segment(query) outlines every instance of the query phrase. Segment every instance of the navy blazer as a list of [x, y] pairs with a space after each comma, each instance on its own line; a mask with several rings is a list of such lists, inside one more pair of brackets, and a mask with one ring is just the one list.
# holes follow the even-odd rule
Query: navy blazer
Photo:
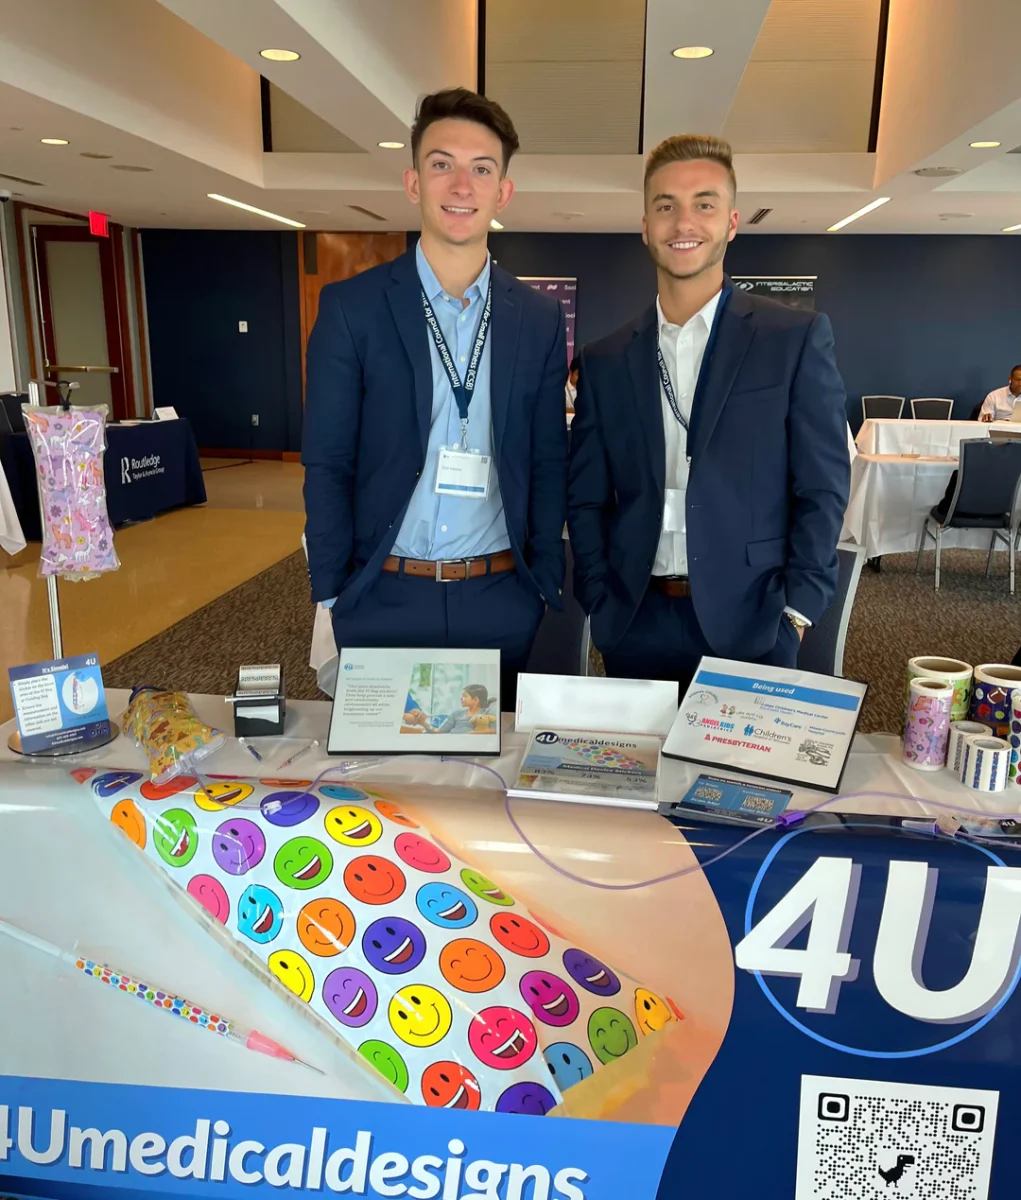
[[[835, 361], [829, 318], [734, 290], [718, 315], [715, 342], [702, 367], [693, 405], [688, 447], [691, 463], [686, 499], [687, 554], [693, 604], [703, 633], [717, 655], [745, 660], [760, 658], [774, 647], [785, 605], [817, 623], [832, 599], [838, 575], [837, 545], [848, 498], [850, 476], [844, 389]], [[572, 428], [568, 494], [568, 518], [578, 599], [591, 618], [593, 640], [601, 650], [612, 650], [626, 631], [648, 587], [661, 532], [665, 482], [664, 420], [656, 355], [657, 314], [655, 303], [640, 318], [582, 350], [579, 391]]]
[[[308, 342], [302, 458], [305, 470], [306, 537], [313, 602], [339, 597], [337, 611], [349, 610], [377, 577], [395, 541], [417, 481], [423, 472], [433, 404], [430, 337], [423, 313], [420, 282], [413, 248], [397, 259], [321, 290], [317, 320]], [[552, 607], [560, 607], [565, 564], [563, 543], [567, 442], [563, 397], [567, 368], [564, 316], [558, 302], [533, 290], [493, 264], [492, 268], [491, 383], [494, 458], [511, 546], [519, 573]]]

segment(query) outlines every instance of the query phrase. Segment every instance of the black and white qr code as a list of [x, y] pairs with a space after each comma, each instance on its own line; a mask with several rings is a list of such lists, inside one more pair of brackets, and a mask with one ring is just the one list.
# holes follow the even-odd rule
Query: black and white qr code
[[800, 1110], [796, 1200], [937, 1200], [988, 1200], [999, 1093], [988, 1091], [803, 1075]]

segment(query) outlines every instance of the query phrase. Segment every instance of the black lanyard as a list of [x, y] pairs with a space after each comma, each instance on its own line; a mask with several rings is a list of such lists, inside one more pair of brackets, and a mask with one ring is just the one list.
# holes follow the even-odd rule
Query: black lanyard
[[463, 383], [460, 377], [433, 309], [423, 288], [421, 294], [425, 317], [441, 361], [450, 381], [461, 422], [462, 450], [467, 451], [468, 412], [475, 385], [479, 366], [488, 335], [491, 313], [491, 280], [474, 345]]
[[668, 402], [676, 419], [687, 435], [689, 429], [689, 424], [680, 410], [659, 341], [657, 339], [657, 359], [662, 386]]
[[[720, 319], [732, 291], [729, 279], [725, 278], [705, 349], [693, 399], [693, 410], [713, 355]], [[689, 422], [682, 416], [659, 342], [657, 333], [657, 355], [660, 377], [665, 395], [675, 417], [687, 434], [689, 430]]]

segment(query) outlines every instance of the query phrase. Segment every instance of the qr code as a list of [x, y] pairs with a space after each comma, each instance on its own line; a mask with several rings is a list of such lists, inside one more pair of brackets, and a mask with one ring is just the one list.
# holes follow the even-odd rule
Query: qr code
[[833, 748], [833, 744], [806, 739], [799, 745], [797, 753], [797, 761], [806, 761], [813, 765], [822, 767], [828, 765]]
[[998, 1104], [998, 1092], [803, 1075], [800, 1111], [796, 1200], [876, 1200], [881, 1197], [903, 1200], [987, 1200]]

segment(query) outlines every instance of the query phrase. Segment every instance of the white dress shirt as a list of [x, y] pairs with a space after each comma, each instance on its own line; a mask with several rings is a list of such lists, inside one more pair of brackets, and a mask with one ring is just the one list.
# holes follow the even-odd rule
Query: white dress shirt
[[1009, 386], [994, 390], [987, 395], [981, 407], [980, 416], [991, 414], [994, 421], [1009, 421], [1012, 415], [1015, 401], [1021, 400], [1021, 396], [1014, 396]]

